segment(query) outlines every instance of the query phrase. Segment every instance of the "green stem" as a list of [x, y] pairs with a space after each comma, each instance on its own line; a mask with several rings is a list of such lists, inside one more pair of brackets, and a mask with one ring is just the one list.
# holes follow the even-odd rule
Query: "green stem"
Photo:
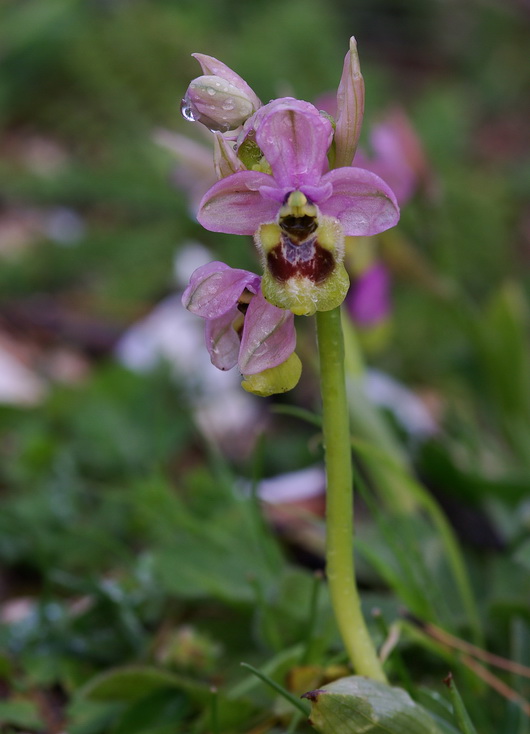
[[320, 362], [324, 441], [326, 458], [327, 492], [326, 522], [327, 526], [326, 569], [332, 605], [341, 636], [356, 673], [381, 681], [386, 682], [386, 677], [369, 634], [361, 609], [360, 600], [356, 586], [353, 553], [353, 481], [348, 406], [346, 394], [344, 364], [344, 346], [341, 322], [340, 306], [331, 311], [317, 313], [317, 328]]

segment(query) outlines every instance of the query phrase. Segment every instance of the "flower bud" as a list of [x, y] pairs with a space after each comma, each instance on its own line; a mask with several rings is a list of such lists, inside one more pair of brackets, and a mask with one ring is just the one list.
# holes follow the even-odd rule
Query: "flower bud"
[[184, 117], [189, 120], [200, 122], [213, 131], [225, 132], [239, 127], [261, 106], [261, 102], [248, 84], [237, 74], [223, 63], [213, 57], [202, 54], [193, 54], [201, 66], [203, 75], [192, 81], [182, 102], [181, 110]]
[[287, 360], [275, 367], [270, 368], [256, 374], [248, 375], [243, 375], [244, 379], [241, 384], [246, 391], [262, 397], [267, 397], [271, 395], [286, 392], [294, 388], [300, 379], [302, 368], [301, 362], [296, 353], [292, 353]]
[[222, 62], [215, 58], [204, 54], [196, 53], [191, 54], [198, 62], [201, 66], [203, 75], [217, 77], [231, 84], [236, 87], [250, 100], [255, 111], [261, 106], [261, 102], [250, 86], [246, 83], [244, 79]]
[[346, 55], [342, 74], [337, 93], [337, 106], [336, 129], [334, 138], [336, 147], [335, 160], [335, 167], [351, 166], [359, 139], [364, 113], [364, 83], [360, 68], [356, 42], [354, 36], [350, 40], [350, 49]]
[[234, 130], [244, 123], [246, 119], [252, 115], [255, 110], [251, 100], [241, 89], [220, 77], [214, 76], [201, 76], [191, 82], [182, 103], [181, 111], [186, 119], [200, 122], [213, 131], [222, 131]]

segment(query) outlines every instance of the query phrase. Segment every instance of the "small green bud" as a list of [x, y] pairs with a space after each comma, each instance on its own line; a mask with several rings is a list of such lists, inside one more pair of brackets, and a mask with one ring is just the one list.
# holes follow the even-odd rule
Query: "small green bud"
[[251, 375], [243, 375], [244, 379], [241, 385], [246, 391], [262, 397], [267, 397], [271, 395], [286, 392], [294, 388], [297, 384], [301, 376], [302, 366], [301, 361], [294, 352], [286, 361], [275, 367], [267, 369], [260, 373]]

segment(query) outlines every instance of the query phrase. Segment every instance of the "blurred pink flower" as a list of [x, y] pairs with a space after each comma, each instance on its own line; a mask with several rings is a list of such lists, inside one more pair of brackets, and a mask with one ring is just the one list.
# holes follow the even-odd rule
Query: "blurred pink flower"
[[390, 275], [385, 265], [377, 261], [353, 281], [345, 301], [346, 308], [354, 322], [363, 328], [369, 328], [387, 319], [391, 313], [390, 290]]
[[370, 136], [370, 143], [373, 153], [370, 157], [362, 150], [358, 151], [355, 160], [355, 164], [372, 171], [381, 177], [392, 188], [400, 205], [403, 206], [413, 195], [422, 183], [426, 183], [430, 176], [429, 167], [419, 138], [405, 113], [399, 109], [394, 109], [379, 123], [373, 127]]

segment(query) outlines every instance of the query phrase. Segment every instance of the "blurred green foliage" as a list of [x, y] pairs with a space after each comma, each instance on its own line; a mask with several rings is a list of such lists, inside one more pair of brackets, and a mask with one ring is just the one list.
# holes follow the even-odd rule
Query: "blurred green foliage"
[[[528, 142], [529, 16], [524, 1], [297, 0], [254, 3], [233, 0], [11, 0], [0, 5], [0, 321], [12, 335], [39, 342], [39, 326], [17, 332], [10, 320], [14, 305], [51, 303], [90, 319], [115, 336], [173, 289], [173, 254], [189, 240], [199, 240], [233, 266], [255, 268], [254, 250], [234, 237], [203, 232], [190, 215], [186, 195], [172, 185], [173, 158], [152, 140], [155, 128], [195, 135], [178, 113], [180, 98], [199, 68], [189, 54], [197, 50], [220, 58], [247, 79], [264, 101], [289, 92], [310, 100], [337, 86], [349, 35], [357, 37], [367, 89], [367, 117], [362, 140], [368, 148], [370, 126], [395, 104], [405, 108], [422, 141], [436, 179], [435, 193], [420, 195], [404, 209], [398, 231], [434, 273], [444, 297], [401, 271], [396, 282], [393, 339], [373, 363], [410, 384], [430, 389], [442, 406], [442, 430], [427, 443], [401, 442], [406, 462], [393, 473], [396, 483], [412, 465], [445, 506], [464, 542], [464, 557], [479, 608], [479, 633], [488, 649], [527, 664], [530, 652], [528, 501], [530, 441], [528, 297], [530, 159]], [[68, 731], [72, 734], [165, 734], [171, 732], [306, 731], [262, 684], [239, 669], [240, 660], [250, 661], [283, 686], [303, 664], [315, 665], [322, 680], [327, 666], [342, 659], [326, 592], [307, 567], [321, 562], [322, 524], [313, 517], [306, 556], [273, 533], [238, 477], [251, 476], [259, 459], [222, 460], [193, 423], [188, 393], [163, 368], [150, 375], [134, 375], [115, 364], [110, 350], [85, 348], [92, 369], [82, 384], [55, 387], [42, 405], [29, 409], [0, 406], [0, 544], [2, 603], [0, 728], [7, 733]], [[529, 734], [529, 722], [514, 701], [507, 702], [467, 669], [461, 655], [400, 618], [399, 606], [464, 638], [473, 633], [447, 552], [447, 539], [431, 513], [396, 513], [377, 454], [356, 449], [356, 461], [364, 469], [366, 512], [361, 513], [358, 563], [367, 611], [377, 605], [400, 641], [388, 659], [388, 674], [449, 726], [456, 725], [440, 682], [450, 666], [477, 731]], [[271, 475], [312, 463], [320, 457], [318, 429], [291, 417], [277, 418], [263, 445], [260, 473]], [[80, 230], [66, 243], [43, 226], [34, 230], [18, 252], [3, 251], [4, 223], [9, 217], [46, 216], [60, 209], [74, 214]], [[310, 329], [300, 325], [300, 341], [307, 354], [304, 384], [291, 401], [315, 409]], [[499, 674], [520, 696], [528, 698], [528, 684], [511, 672]], [[381, 642], [385, 633], [374, 619], [373, 634]]]

